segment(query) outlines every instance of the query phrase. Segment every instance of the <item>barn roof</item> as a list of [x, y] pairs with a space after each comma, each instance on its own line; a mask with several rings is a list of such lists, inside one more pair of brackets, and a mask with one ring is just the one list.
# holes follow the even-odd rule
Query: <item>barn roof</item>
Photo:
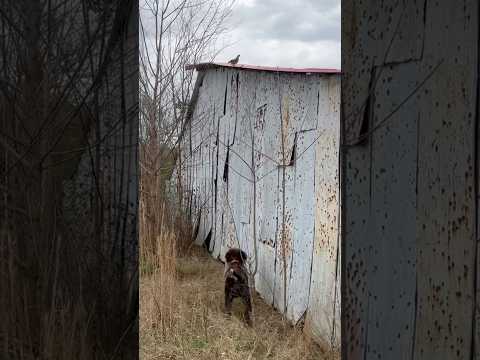
[[199, 71], [210, 69], [221, 68], [233, 68], [245, 70], [263, 71], [276, 72], [299, 73], [303, 73], [308, 74], [312, 73], [327, 74], [339, 74], [342, 72], [338, 69], [328, 68], [300, 68], [278, 67], [256, 66], [257, 65], [239, 64], [233, 65], [228, 63], [212, 62], [207, 63], [190, 64], [185, 67], [187, 70], [191, 70], [195, 69]]

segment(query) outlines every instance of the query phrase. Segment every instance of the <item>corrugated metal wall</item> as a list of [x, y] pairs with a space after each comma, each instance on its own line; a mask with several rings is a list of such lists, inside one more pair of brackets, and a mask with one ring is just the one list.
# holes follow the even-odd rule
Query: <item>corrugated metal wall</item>
[[342, 1], [342, 91], [343, 207], [342, 212], [343, 250], [342, 309], [343, 359], [477, 359], [478, 349], [477, 271], [478, 157], [477, 150], [478, 2], [439, 2], [423, 0], [388, 3]]
[[255, 278], [256, 288], [263, 298], [282, 312], [286, 310], [289, 319], [295, 323], [308, 313], [307, 322], [314, 333], [326, 342], [339, 342], [339, 329], [338, 218], [338, 159], [340, 80], [339, 75], [282, 73], [218, 68], [205, 71], [193, 115], [183, 138], [181, 155], [174, 178], [181, 174], [182, 187], [185, 191], [183, 197], [194, 221], [199, 220], [197, 239], [199, 245], [209, 238], [209, 249], [213, 256], [222, 259], [228, 247], [241, 247], [254, 259], [254, 220], [256, 229], [258, 268]]

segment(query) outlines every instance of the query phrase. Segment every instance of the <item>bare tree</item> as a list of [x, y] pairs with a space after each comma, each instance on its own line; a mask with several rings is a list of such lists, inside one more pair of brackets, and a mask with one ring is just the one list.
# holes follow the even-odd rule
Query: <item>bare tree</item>
[[[179, 146], [179, 140], [183, 133], [187, 116], [188, 105], [193, 91], [195, 80], [195, 72], [186, 69], [186, 65], [212, 61], [222, 49], [220, 41], [222, 36], [227, 30], [225, 26], [227, 19], [230, 15], [234, 0], [141, 0], [140, 5], [140, 160], [142, 177], [147, 176], [151, 177], [147, 184], [161, 184], [155, 189], [143, 189], [142, 196], [154, 196], [156, 201], [163, 201], [165, 197], [165, 182], [172, 174], [175, 162], [182, 161]], [[159, 178], [153, 182], [151, 178]]]
[[174, 147], [182, 130], [188, 104], [194, 85], [194, 72], [184, 69], [187, 64], [212, 61], [222, 49], [218, 47], [220, 38], [226, 31], [225, 22], [230, 14], [234, 0], [143, 0], [141, 6], [140, 35], [140, 63], [141, 135], [142, 140], [150, 143], [161, 144], [170, 148]]

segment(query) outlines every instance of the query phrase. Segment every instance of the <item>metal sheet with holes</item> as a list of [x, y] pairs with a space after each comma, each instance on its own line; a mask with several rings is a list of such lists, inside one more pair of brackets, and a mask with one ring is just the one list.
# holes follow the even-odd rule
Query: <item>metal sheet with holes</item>
[[[344, 356], [346, 360], [367, 359], [478, 359], [479, 340], [478, 285], [477, 243], [478, 227], [478, 201], [475, 197], [475, 188], [478, 184], [478, 152], [478, 113], [478, 2], [407, 2], [391, 8], [370, 7], [368, 2], [345, 2], [342, 43], [343, 99], [346, 107], [344, 123], [346, 142], [344, 176], [344, 262], [342, 310]], [[392, 33], [389, 23], [401, 15], [413, 25], [402, 31], [398, 46], [393, 43], [391, 55], [380, 57], [379, 50], [385, 47], [367, 39], [371, 35]], [[365, 102], [370, 86], [376, 88]], [[349, 116], [359, 109], [358, 116]], [[355, 142], [360, 136], [364, 142]]]
[[224, 182], [224, 165], [226, 157], [226, 148], [224, 145], [226, 142], [226, 126], [227, 122], [222, 113], [220, 117], [218, 117], [217, 132], [216, 142], [217, 142], [216, 150], [217, 150], [215, 162], [215, 172], [214, 189], [215, 193], [214, 206], [214, 215], [215, 221], [213, 234], [213, 241], [212, 256], [215, 258], [219, 258], [223, 241], [225, 237], [225, 222], [228, 210], [226, 206], [225, 196], [227, 192], [226, 180]]
[[275, 272], [275, 249], [277, 242], [277, 225], [278, 183], [278, 171], [274, 171], [269, 173], [263, 180], [258, 183], [257, 221], [258, 257], [259, 259], [256, 280], [256, 288], [268, 304], [273, 304], [274, 296]]
[[278, 216], [277, 229], [277, 239], [275, 269], [274, 306], [281, 312], [288, 311], [288, 297], [289, 281], [292, 259], [293, 237], [293, 230], [294, 226], [293, 219], [293, 213], [296, 209], [295, 208], [294, 184], [295, 170], [292, 166], [278, 168], [279, 175], [279, 179], [277, 212]]
[[[350, 85], [343, 88], [343, 103], [345, 114], [345, 134], [349, 141], [357, 137], [360, 131], [365, 108], [365, 103], [370, 93], [369, 89], [379, 81], [371, 74], [377, 66], [402, 62], [418, 60], [422, 58], [425, 38], [425, 32], [426, 0], [399, 0], [379, 3], [373, 0], [367, 1], [342, 1], [342, 40], [344, 53], [349, 55], [342, 57], [342, 68], [349, 69], [341, 76]], [[459, 7], [457, 3], [452, 3], [452, 7]]]
[[312, 253], [314, 241], [315, 217], [315, 171], [311, 170], [315, 168], [315, 146], [310, 145], [315, 143], [317, 135], [317, 130], [310, 130], [297, 133], [296, 146], [295, 172], [293, 182], [292, 221], [293, 225], [292, 234], [291, 264], [288, 285], [288, 317], [295, 323], [299, 321], [301, 317], [306, 314], [309, 298], [309, 292], [311, 279], [312, 257]]
[[257, 291], [268, 304], [272, 305], [274, 301], [275, 267], [276, 252], [275, 248], [277, 239], [277, 225], [278, 185], [278, 165], [272, 155], [272, 149], [275, 145], [275, 135], [279, 127], [275, 115], [279, 111], [278, 104], [270, 99], [276, 81], [272, 76], [258, 83], [256, 94], [256, 103], [254, 128], [255, 144], [255, 170], [257, 178], [257, 217], [258, 260], [258, 267], [255, 282]]
[[[359, 263], [358, 271], [362, 274], [366, 271], [367, 286], [370, 296], [367, 316], [368, 320], [367, 355], [373, 357], [379, 354], [388, 354], [389, 359], [404, 359], [411, 355], [413, 344], [412, 332], [415, 315], [416, 273], [415, 251], [416, 229], [416, 186], [417, 132], [419, 116], [417, 99], [412, 99], [408, 106], [402, 107], [391, 117], [389, 122], [374, 132], [371, 137], [370, 208], [369, 214], [370, 220], [369, 236], [377, 242], [370, 252], [368, 264]], [[418, 63], [408, 62], [385, 68], [378, 75], [380, 84], [375, 91], [372, 104], [371, 125], [375, 129], [403, 99], [405, 89], [414, 89], [418, 73]]]
[[[472, 358], [471, 347], [475, 326], [473, 309], [478, 309], [478, 303], [474, 304], [476, 288], [475, 281], [478, 277], [475, 264], [477, 249], [475, 235], [475, 143], [479, 140], [475, 136], [478, 102], [478, 22], [479, 2], [464, 2], [461, 6], [443, 3], [439, 5], [427, 1], [425, 30], [425, 60], [421, 65], [424, 78], [432, 73], [430, 80], [420, 90], [420, 105], [417, 211], [417, 274], [418, 294], [415, 340], [415, 357], [419, 359], [436, 358], [441, 359]], [[448, 97], [444, 92], [448, 88]], [[478, 349], [478, 342], [473, 348]]]
[[194, 194], [196, 206], [195, 211], [194, 218], [199, 220], [199, 226], [196, 241], [200, 246], [204, 241], [212, 229], [213, 221], [213, 216], [212, 209], [214, 205], [214, 190], [212, 161], [216, 152], [215, 145], [216, 123], [217, 114], [216, 103], [216, 94], [214, 90], [219, 83], [218, 74], [214, 73], [211, 77], [205, 78], [202, 86], [206, 91], [200, 91], [198, 102], [199, 106], [195, 108], [191, 129], [192, 145], [194, 153], [193, 159], [193, 172], [192, 176], [196, 185]]
[[338, 78], [332, 78], [321, 87], [319, 97], [321, 101], [319, 108], [317, 138], [315, 145], [315, 188], [314, 192], [315, 206], [315, 233], [310, 293], [309, 298], [309, 310], [307, 314], [307, 322], [309, 327], [318, 338], [325, 339], [327, 345], [340, 346], [340, 293], [339, 289], [340, 277], [338, 270], [340, 262], [339, 241], [340, 196], [339, 191], [339, 143], [340, 129], [339, 124], [340, 82]]

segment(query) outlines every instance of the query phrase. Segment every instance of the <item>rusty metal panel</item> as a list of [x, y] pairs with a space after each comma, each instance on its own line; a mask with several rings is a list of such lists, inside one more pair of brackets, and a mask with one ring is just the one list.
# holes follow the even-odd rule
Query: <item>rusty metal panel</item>
[[239, 98], [240, 73], [237, 71], [225, 71], [224, 73], [225, 79], [224, 90], [224, 102], [223, 102], [225, 114], [229, 119], [228, 122], [228, 143], [229, 145], [234, 143], [234, 139], [237, 133], [236, 130], [238, 119], [239, 111], [239, 106], [240, 96]]
[[255, 282], [256, 290], [269, 305], [273, 304], [274, 300], [275, 265], [276, 254], [277, 228], [278, 217], [277, 213], [278, 197], [279, 192], [278, 165], [272, 156], [277, 145], [275, 135], [278, 128], [276, 114], [279, 110], [277, 101], [272, 101], [272, 91], [275, 87], [276, 78], [271, 75], [262, 79], [258, 79], [256, 91], [256, 101], [254, 118], [255, 154], [255, 174], [257, 181], [256, 203], [257, 207], [256, 217], [257, 237], [257, 251], [258, 261]]
[[246, 250], [247, 254], [251, 255], [249, 247], [249, 239], [251, 236], [251, 228], [252, 217], [251, 213], [252, 207], [252, 185], [251, 181], [252, 175], [247, 165], [250, 154], [246, 146], [236, 140], [234, 144], [230, 148], [229, 164], [230, 168], [229, 173], [228, 195], [234, 222], [237, 232], [236, 246]]
[[238, 234], [235, 217], [234, 216], [233, 207], [231, 201], [231, 197], [229, 192], [227, 192], [227, 196], [225, 198], [226, 206], [227, 204], [226, 210], [224, 213], [224, 226], [225, 230], [224, 231], [225, 237], [222, 241], [222, 244], [220, 252], [220, 258], [224, 261], [225, 257], [224, 257], [229, 248], [238, 247]]
[[[204, 130], [204, 126], [199, 129], [194, 127], [192, 130], [192, 134], [193, 142], [196, 146], [193, 151], [194, 151], [193, 162], [194, 160], [192, 171], [193, 169], [194, 191], [193, 189], [194, 194], [195, 204], [194, 208], [195, 210], [195, 217], [198, 217], [199, 225], [196, 240], [197, 245], [201, 245], [207, 234], [205, 220], [206, 218], [205, 213], [207, 210], [205, 206], [206, 190], [206, 169], [205, 165], [208, 161], [205, 156], [208, 155], [208, 148], [205, 147]], [[202, 113], [201, 116], [205, 116], [205, 114], [208, 110], [202, 109]]]
[[327, 79], [331, 76], [322, 77], [307, 75], [308, 74], [296, 75], [291, 74], [280, 78], [280, 94], [286, 96], [287, 102], [283, 104], [290, 113], [287, 133], [294, 136], [296, 132], [303, 131], [312, 130], [317, 128], [317, 115], [319, 96], [318, 98], [319, 87], [327, 82], [323, 79]]
[[[415, 344], [415, 359], [439, 358], [444, 359], [473, 357], [470, 346], [475, 340], [472, 336], [475, 330], [474, 311], [478, 306], [475, 302], [476, 257], [477, 240], [475, 236], [475, 150], [475, 113], [478, 122], [478, 20], [479, 2], [467, 2], [461, 5], [444, 3], [440, 6], [427, 2], [426, 11], [428, 15], [425, 25], [425, 54], [429, 60], [421, 64], [424, 75], [435, 71], [422, 90], [422, 105], [420, 111], [419, 135], [417, 233], [417, 258], [418, 276], [418, 299]], [[430, 67], [441, 63], [436, 71]], [[478, 343], [473, 346], [478, 349]]]
[[266, 173], [272, 170], [281, 163], [282, 159], [280, 138], [281, 140], [281, 120], [281, 106], [279, 84], [279, 76], [276, 74], [268, 74], [268, 76], [264, 76], [258, 83], [257, 88], [257, 109], [264, 105], [266, 105], [264, 114], [263, 115], [264, 126], [268, 134], [261, 139], [262, 145], [262, 153], [268, 155], [261, 158], [267, 163], [260, 169], [258, 171], [260, 179]]
[[215, 136], [218, 124], [217, 119], [218, 115], [217, 106], [218, 91], [221, 75], [216, 71], [207, 74], [203, 80], [202, 88], [206, 91], [200, 91], [198, 101], [198, 105], [195, 109], [191, 128], [194, 147], [194, 153], [192, 169], [193, 170], [196, 187], [195, 186], [196, 209], [199, 217], [199, 227], [196, 240], [197, 245], [203, 244], [206, 238], [213, 228], [213, 223], [214, 215], [212, 212], [214, 205], [214, 198], [213, 165], [216, 158], [216, 153]]
[[368, 231], [370, 220], [369, 216], [370, 190], [370, 146], [364, 146], [356, 148], [344, 148], [344, 154], [346, 163], [342, 189], [345, 193], [342, 203], [342, 210], [345, 215], [342, 230], [344, 249], [342, 261], [346, 263], [342, 279], [344, 290], [342, 294], [342, 321], [343, 337], [342, 346], [346, 359], [364, 359], [368, 309], [368, 293], [365, 268], [369, 262], [369, 253], [373, 248], [373, 241], [370, 237]]
[[257, 272], [255, 276], [255, 286], [256, 290], [266, 303], [270, 305], [274, 305], [274, 295], [275, 273], [275, 248], [265, 243], [259, 242], [257, 246], [258, 256], [258, 265]]
[[218, 120], [217, 142], [216, 167], [216, 180], [215, 184], [216, 197], [214, 206], [215, 214], [215, 230], [213, 234], [214, 248], [213, 246], [212, 255], [215, 258], [219, 258], [221, 251], [221, 247], [225, 237], [226, 225], [226, 219], [228, 208], [226, 202], [227, 184], [224, 178], [225, 163], [227, 152], [226, 141], [227, 143], [226, 132], [227, 119], [221, 115]]
[[193, 117], [189, 127], [190, 132], [191, 152], [191, 162], [188, 167], [190, 174], [192, 201], [191, 209], [192, 213], [192, 221], [195, 223], [200, 220], [199, 230], [196, 241], [201, 243], [204, 233], [203, 219], [201, 216], [201, 211], [203, 200], [203, 191], [204, 175], [203, 162], [202, 121], [199, 119], [203, 119], [205, 114], [209, 109], [205, 106], [207, 94], [200, 92], [199, 99], [199, 106], [195, 108]]
[[275, 265], [276, 253], [275, 249], [277, 242], [277, 237], [278, 217], [277, 212], [279, 189], [279, 181], [277, 168], [269, 173], [258, 183], [257, 192], [258, 199], [257, 202], [257, 228], [258, 250], [258, 266], [256, 280], [256, 289], [269, 304], [273, 304], [275, 275]]
[[312, 254], [314, 239], [315, 207], [315, 172], [311, 170], [315, 168], [315, 146], [310, 146], [316, 142], [317, 132], [314, 130], [297, 132], [296, 143], [296, 153], [298, 157], [295, 159], [293, 184], [292, 205], [292, 221], [293, 225], [292, 236], [291, 262], [288, 285], [288, 303], [287, 316], [294, 324], [305, 314], [308, 305], [312, 263]]
[[288, 308], [288, 289], [292, 255], [293, 239], [293, 225], [294, 197], [293, 193], [294, 187], [295, 168], [292, 166], [286, 166], [278, 169], [279, 175], [278, 200], [277, 211], [278, 216], [277, 229], [276, 257], [275, 264], [274, 301], [275, 308], [282, 312]]
[[[277, 141], [275, 149], [275, 159], [278, 163], [282, 163], [283, 157], [289, 161], [292, 157], [295, 141], [296, 134], [301, 131], [312, 130], [317, 128], [317, 113], [319, 102], [319, 85], [325, 82], [318, 77], [314, 77], [304, 74], [300, 76], [291, 74], [282, 76], [276, 75], [275, 83], [276, 87], [274, 94], [277, 96], [278, 108], [279, 113], [277, 119], [282, 118], [281, 124], [283, 129], [277, 126]], [[284, 140], [284, 144], [282, 149], [281, 140], [283, 134]]]
[[[366, 3], [347, 2], [343, 18], [346, 36], [342, 38], [344, 115], [344, 206], [343, 210], [344, 262], [342, 311], [344, 356], [347, 360], [358, 359], [463, 359], [478, 358], [473, 352], [478, 350], [478, 303], [477, 224], [478, 202], [475, 198], [477, 132], [478, 30], [478, 2], [425, 2], [422, 20], [412, 19], [418, 14], [421, 4], [405, 2], [392, 10], [392, 17], [411, 22], [413, 29], [401, 32], [401, 45], [392, 45], [391, 57], [384, 51], [383, 61], [378, 61], [378, 49], [383, 46], [366, 40], [368, 36], [389, 32], [389, 20], [379, 23], [374, 19], [391, 16], [388, 8], [369, 7]], [[419, 36], [424, 37], [421, 50]]]
[[208, 137], [209, 155], [208, 164], [203, 166], [209, 171], [207, 184], [208, 190], [206, 201], [207, 211], [204, 216], [208, 216], [207, 231], [207, 237], [210, 233], [209, 247], [208, 250], [212, 253], [215, 247], [216, 234], [216, 217], [217, 185], [216, 185], [218, 153], [218, 142], [217, 135], [219, 131], [219, 122], [222, 115], [218, 105], [220, 101], [220, 95], [218, 90], [221, 86], [222, 80], [222, 76], [217, 71], [212, 74], [214, 85], [209, 87], [210, 89], [210, 98], [211, 100], [209, 120], [208, 134], [205, 135]]
[[221, 112], [225, 115], [222, 119], [225, 133], [223, 142], [224, 150], [224, 158], [222, 159], [223, 169], [225, 170], [226, 181], [223, 185], [225, 190], [222, 195], [224, 204], [223, 222], [224, 234], [220, 251], [220, 257], [223, 261], [226, 252], [229, 248], [241, 246], [242, 222], [240, 218], [243, 212], [243, 222], [245, 222], [245, 208], [241, 199], [242, 195], [242, 187], [243, 183], [239, 181], [239, 173], [243, 176], [242, 172], [248, 175], [248, 171], [239, 169], [237, 163], [241, 163], [235, 142], [237, 135], [237, 126], [239, 115], [239, 88], [240, 80], [235, 71], [222, 71], [223, 82], [221, 91], [222, 97], [220, 104]]
[[[234, 214], [233, 218], [236, 223], [237, 246], [241, 246], [252, 258], [254, 254], [253, 243], [253, 208], [254, 204], [253, 189], [253, 180], [258, 174], [252, 170], [252, 150], [254, 157], [254, 165], [259, 165], [263, 160], [260, 152], [262, 140], [270, 136], [263, 134], [263, 130], [256, 128], [257, 112], [257, 90], [259, 75], [254, 72], [236, 72], [232, 75], [234, 91], [238, 96], [238, 100], [230, 104], [237, 113], [230, 118], [235, 121], [235, 137], [230, 140], [230, 177], [229, 190], [230, 204], [234, 204], [232, 211]], [[260, 222], [257, 214], [257, 227]], [[263, 171], [261, 166], [259, 172]]]
[[339, 79], [332, 77], [323, 83], [319, 96], [321, 100], [318, 118], [318, 139], [315, 145], [316, 158], [315, 165], [315, 233], [309, 305], [307, 320], [310, 330], [319, 338], [324, 340], [328, 345], [339, 346], [340, 340], [340, 275], [338, 270], [340, 266], [339, 231], [339, 200], [339, 138], [340, 134], [339, 123], [339, 112], [340, 96]]
[[[371, 164], [370, 225], [369, 234], [376, 242], [374, 247], [369, 253], [369, 262], [366, 268], [367, 287], [369, 291], [367, 355], [388, 354], [389, 359], [404, 359], [411, 356], [414, 338], [416, 280], [415, 242], [416, 238], [416, 160], [419, 153], [417, 148], [418, 108], [417, 99], [412, 99], [408, 106], [402, 107], [392, 116], [390, 121], [372, 134], [371, 143], [372, 151], [370, 160]], [[371, 127], [378, 126], [404, 98], [405, 89], [414, 90], [418, 76], [418, 64], [413, 61], [383, 68], [379, 80], [372, 103]]]
[[390, 63], [395, 63], [422, 59], [425, 28], [424, 20], [426, 0], [398, 0], [394, 2], [379, 2], [370, 0], [368, 1], [342, 1], [342, 42], [346, 44], [343, 49], [348, 55], [342, 57], [342, 68], [349, 69], [341, 76], [350, 85], [342, 88], [345, 117], [345, 136], [349, 143], [359, 136], [366, 107], [365, 105], [371, 93], [371, 88], [379, 81], [371, 75], [375, 67]]

